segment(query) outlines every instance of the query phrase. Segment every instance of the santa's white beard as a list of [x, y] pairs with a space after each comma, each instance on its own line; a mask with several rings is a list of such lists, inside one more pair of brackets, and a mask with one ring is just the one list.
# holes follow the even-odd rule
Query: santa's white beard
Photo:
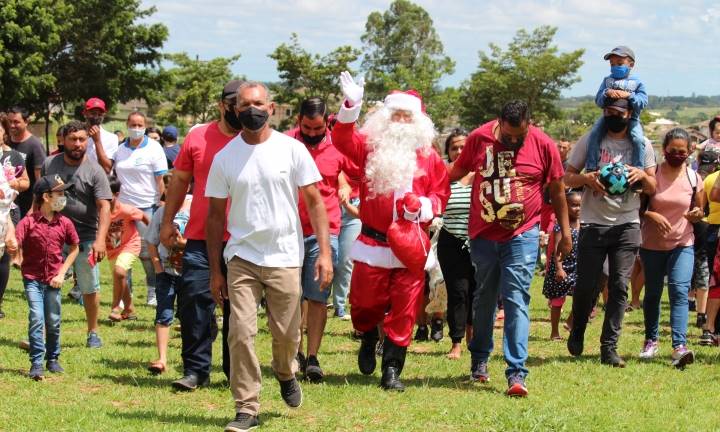
[[433, 125], [429, 118], [423, 115], [415, 115], [412, 123], [406, 123], [394, 122], [390, 120], [390, 114], [386, 109], [381, 109], [369, 116], [361, 131], [367, 137], [370, 150], [365, 173], [369, 181], [370, 196], [391, 194], [396, 191], [410, 190], [417, 167], [417, 150], [430, 151], [435, 132]]

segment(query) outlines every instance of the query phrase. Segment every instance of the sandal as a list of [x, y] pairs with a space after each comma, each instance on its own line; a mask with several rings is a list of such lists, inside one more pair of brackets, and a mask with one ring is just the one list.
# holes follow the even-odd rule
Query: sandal
[[123, 311], [121, 315], [122, 319], [123, 320], [134, 321], [138, 319], [137, 315], [133, 312]]
[[148, 367], [149, 372], [154, 375], [159, 375], [165, 372], [166, 369], [166, 365], [157, 359], [156, 361], [151, 362]]
[[118, 308], [114, 308], [116, 309], [112, 309], [110, 315], [109, 313], [108, 319], [113, 322], [119, 322], [123, 320], [124, 319]]

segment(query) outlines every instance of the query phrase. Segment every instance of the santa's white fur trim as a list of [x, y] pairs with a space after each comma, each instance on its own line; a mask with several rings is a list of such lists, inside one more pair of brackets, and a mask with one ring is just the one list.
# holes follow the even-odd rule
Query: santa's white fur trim
[[[349, 256], [352, 260], [358, 261], [376, 267], [391, 269], [396, 268], [406, 268], [406, 266], [397, 258], [389, 247], [372, 245], [365, 243], [358, 239], [352, 244]], [[434, 267], [437, 263], [435, 252], [431, 249], [424, 268], [428, 270]]]
[[352, 107], [348, 108], [345, 106], [345, 102], [343, 102], [338, 113], [337, 117], [337, 121], [341, 123], [353, 123], [357, 121], [359, 117], [361, 110], [362, 102]]
[[400, 110], [411, 111], [415, 113], [421, 113], [422, 109], [422, 103], [420, 99], [410, 94], [398, 92], [398, 93], [389, 94], [384, 101], [384, 106], [390, 110]]
[[423, 196], [418, 198], [421, 202], [420, 215], [420, 222], [423, 223], [428, 222], [432, 220], [434, 216], [434, 212], [432, 207], [432, 203], [430, 199]]

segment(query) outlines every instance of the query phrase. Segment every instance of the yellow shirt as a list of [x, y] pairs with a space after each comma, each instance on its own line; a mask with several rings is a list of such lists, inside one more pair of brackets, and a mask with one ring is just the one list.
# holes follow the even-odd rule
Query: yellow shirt
[[713, 187], [717, 179], [720, 174], [720, 171], [716, 171], [706, 177], [703, 184], [707, 197], [709, 204], [709, 214], [707, 217], [707, 223], [715, 225], [720, 225], [720, 203], [710, 201], [710, 194]]

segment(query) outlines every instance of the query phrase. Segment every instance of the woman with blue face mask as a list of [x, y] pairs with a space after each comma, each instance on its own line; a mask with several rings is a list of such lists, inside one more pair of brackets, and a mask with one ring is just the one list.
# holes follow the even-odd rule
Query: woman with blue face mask
[[[117, 152], [114, 156], [114, 169], [117, 177], [122, 185], [119, 197], [120, 202], [136, 207], [142, 211], [151, 219], [160, 202], [160, 198], [164, 192], [163, 175], [168, 172], [167, 160], [161, 144], [144, 134], [147, 128], [145, 115], [140, 112], [132, 112], [127, 118], [127, 139], [120, 144]], [[155, 293], [155, 272], [149, 257], [145, 240], [147, 226], [139, 221], [137, 227], [142, 240], [142, 247], [140, 258], [146, 273], [147, 293], [147, 304], [156, 306]]]

